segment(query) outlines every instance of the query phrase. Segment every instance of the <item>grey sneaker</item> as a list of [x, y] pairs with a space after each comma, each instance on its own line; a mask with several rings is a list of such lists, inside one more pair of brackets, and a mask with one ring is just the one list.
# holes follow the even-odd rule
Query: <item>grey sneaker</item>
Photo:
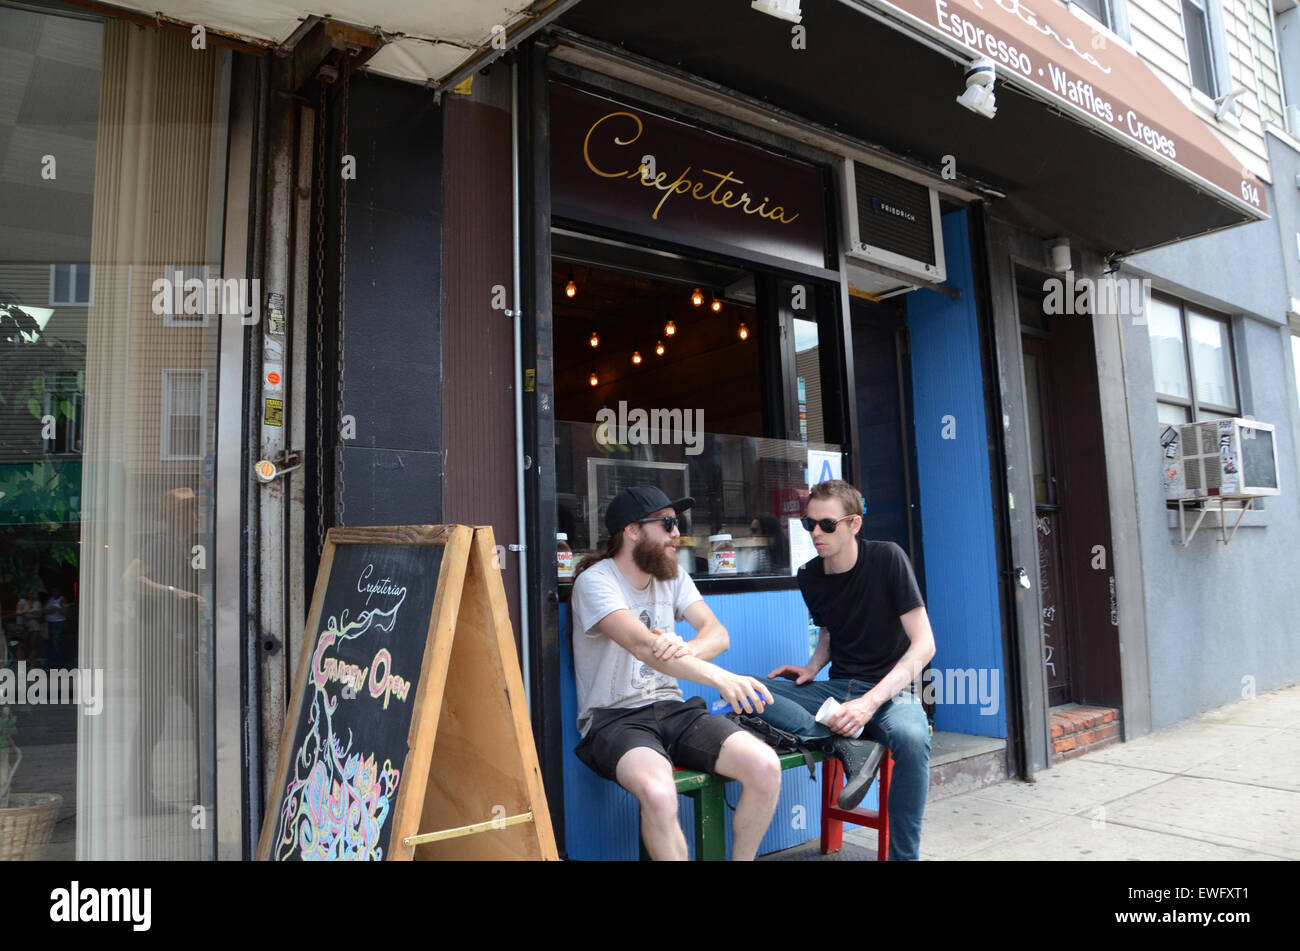
[[882, 744], [869, 740], [838, 737], [831, 742], [831, 753], [843, 763], [847, 783], [840, 793], [837, 802], [840, 809], [853, 810], [867, 794], [884, 756], [885, 748]]

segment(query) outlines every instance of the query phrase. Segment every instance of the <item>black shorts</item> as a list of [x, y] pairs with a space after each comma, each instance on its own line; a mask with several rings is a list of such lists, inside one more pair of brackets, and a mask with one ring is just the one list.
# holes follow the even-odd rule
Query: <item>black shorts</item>
[[605, 708], [593, 710], [591, 726], [586, 735], [575, 749], [575, 753], [582, 762], [605, 779], [617, 782], [616, 766], [624, 754], [635, 747], [647, 747], [663, 755], [672, 765], [704, 772], [713, 772], [724, 740], [744, 729], [725, 717], [709, 714], [702, 698], [695, 697], [685, 701], [667, 700], [636, 708]]

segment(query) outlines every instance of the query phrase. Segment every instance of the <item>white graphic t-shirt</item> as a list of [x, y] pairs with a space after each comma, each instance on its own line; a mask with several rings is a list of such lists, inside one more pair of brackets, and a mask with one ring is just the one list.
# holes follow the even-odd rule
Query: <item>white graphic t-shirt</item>
[[648, 628], [672, 633], [675, 622], [683, 619], [685, 610], [702, 597], [688, 573], [680, 571], [672, 581], [665, 582], [653, 579], [645, 589], [639, 591], [632, 587], [612, 559], [606, 558], [584, 571], [575, 582], [570, 604], [573, 617], [573, 645], [579, 715], [578, 728], [584, 736], [590, 725], [593, 710], [599, 708], [635, 708], [662, 700], [682, 699], [682, 692], [675, 678], [653, 669], [599, 631], [595, 626], [615, 610], [628, 609]]

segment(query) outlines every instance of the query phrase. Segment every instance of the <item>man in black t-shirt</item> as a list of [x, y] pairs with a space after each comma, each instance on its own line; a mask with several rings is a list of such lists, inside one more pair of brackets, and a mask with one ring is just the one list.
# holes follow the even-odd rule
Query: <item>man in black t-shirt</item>
[[[820, 556], [804, 565], [797, 574], [800, 590], [821, 633], [814, 655], [805, 666], [785, 665], [769, 673], [769, 687], [775, 702], [767, 707], [761, 718], [808, 741], [830, 741], [830, 751], [846, 764], [847, 783], [838, 803], [851, 810], [864, 796], [883, 750], [869, 751], [871, 739], [888, 747], [895, 761], [889, 798], [890, 860], [916, 860], [929, 782], [930, 730], [922, 704], [908, 689], [935, 653], [934, 637], [908, 557], [895, 543], [860, 539], [862, 501], [858, 490], [842, 480], [831, 480], [812, 487], [804, 523]], [[813, 717], [830, 696], [843, 704], [822, 726]], [[831, 664], [829, 681], [813, 681], [828, 660]]]

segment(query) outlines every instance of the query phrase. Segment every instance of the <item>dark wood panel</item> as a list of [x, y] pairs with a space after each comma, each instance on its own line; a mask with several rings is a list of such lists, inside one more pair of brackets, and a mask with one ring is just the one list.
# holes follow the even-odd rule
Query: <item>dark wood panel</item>
[[[456, 237], [443, 247], [443, 405], [445, 458], [444, 515], [446, 521], [493, 526], [498, 545], [518, 543], [516, 522], [513, 351], [513, 320], [492, 307], [493, 287], [501, 284], [512, 307], [511, 134], [508, 112], [453, 96], [447, 103], [444, 136], [446, 143], [443, 199], [447, 233]], [[518, 557], [512, 553], [505, 560], [505, 585], [513, 628], [519, 638]]]

